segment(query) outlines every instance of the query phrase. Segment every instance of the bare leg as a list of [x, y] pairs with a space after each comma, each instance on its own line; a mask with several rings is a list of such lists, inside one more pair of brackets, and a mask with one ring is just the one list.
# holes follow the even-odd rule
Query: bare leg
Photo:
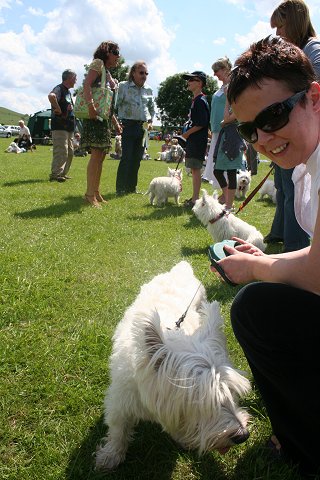
[[102, 164], [101, 159], [103, 152], [98, 149], [91, 149], [91, 155], [87, 167], [87, 188], [85, 198], [91, 205], [97, 208], [100, 208], [100, 205], [95, 195], [97, 179], [99, 173], [100, 164]]
[[193, 192], [192, 201], [194, 202], [199, 198], [199, 194], [201, 186], [201, 169], [197, 169], [193, 168], [192, 171], [193, 188]]

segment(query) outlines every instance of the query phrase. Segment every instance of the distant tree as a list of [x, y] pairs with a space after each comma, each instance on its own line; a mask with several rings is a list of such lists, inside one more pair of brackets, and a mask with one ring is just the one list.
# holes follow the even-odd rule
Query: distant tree
[[[168, 126], [181, 126], [186, 122], [191, 103], [192, 95], [186, 88], [186, 81], [181, 77], [185, 74], [181, 73], [166, 78], [163, 82], [161, 82], [156, 100], [157, 105], [161, 122], [164, 129]], [[209, 106], [211, 103], [212, 95], [218, 88], [217, 81], [212, 78], [208, 77], [206, 87], [202, 90], [207, 96]]]

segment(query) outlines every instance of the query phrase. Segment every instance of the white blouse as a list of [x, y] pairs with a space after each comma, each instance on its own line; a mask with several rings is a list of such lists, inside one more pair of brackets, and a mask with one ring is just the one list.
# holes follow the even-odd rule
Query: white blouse
[[318, 212], [319, 203], [320, 181], [320, 144], [309, 158], [306, 164], [301, 164], [296, 167], [293, 172], [292, 177], [295, 189], [295, 194], [294, 205], [296, 218], [299, 224], [310, 236], [312, 239], [314, 231]]

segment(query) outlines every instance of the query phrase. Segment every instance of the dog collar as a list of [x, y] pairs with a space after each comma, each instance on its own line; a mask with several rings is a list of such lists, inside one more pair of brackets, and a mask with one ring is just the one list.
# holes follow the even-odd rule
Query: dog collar
[[209, 223], [213, 224], [226, 215], [230, 214], [229, 213], [227, 210], [223, 210], [218, 216], [210, 220], [209, 219]]

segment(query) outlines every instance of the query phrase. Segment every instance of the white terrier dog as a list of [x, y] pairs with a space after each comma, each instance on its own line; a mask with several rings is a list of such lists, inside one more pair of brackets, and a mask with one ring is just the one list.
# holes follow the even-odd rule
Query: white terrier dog
[[235, 194], [236, 198], [240, 199], [241, 198], [245, 198], [250, 187], [251, 181], [251, 174], [249, 171], [245, 170], [246, 171], [240, 171], [237, 175], [237, 186]]
[[[105, 422], [109, 428], [108, 435], [96, 453], [96, 469], [101, 470], [113, 469], [124, 460], [129, 443], [132, 438], [134, 427], [140, 420], [156, 422], [179, 444], [186, 449], [196, 449], [200, 455], [216, 448], [222, 453], [230, 446], [244, 442], [250, 436], [246, 428], [249, 415], [237, 405], [238, 398], [250, 391], [250, 384], [240, 371], [233, 368], [228, 357], [218, 302], [208, 303], [203, 285], [196, 279], [189, 263], [182, 261], [169, 272], [156, 276], [150, 283], [143, 285], [134, 303], [128, 308], [113, 337], [113, 349], [110, 362], [111, 382], [105, 398]], [[175, 326], [187, 309], [186, 315], [180, 329]]]
[[22, 153], [26, 152], [26, 149], [22, 148], [19, 148], [18, 144], [12, 141], [5, 151], [7, 153]]
[[154, 202], [156, 199], [156, 205], [159, 206], [165, 205], [169, 197], [174, 197], [177, 205], [180, 205], [179, 201], [182, 188], [182, 179], [183, 175], [181, 169], [176, 170], [174, 169], [168, 168], [168, 177], [157, 177], [153, 179], [150, 183], [148, 190], [145, 194], [150, 194], [150, 204], [154, 206]]
[[215, 242], [220, 242], [227, 239], [230, 239], [235, 236], [253, 244], [263, 251], [265, 250], [266, 246], [263, 242], [263, 235], [254, 227], [226, 210], [225, 206], [220, 204], [218, 200], [212, 196], [209, 195], [206, 190], [203, 190], [203, 194], [201, 198], [197, 200], [192, 210], [196, 216], [207, 229]]
[[276, 189], [274, 183], [274, 181], [270, 179], [267, 179], [262, 186], [259, 191], [260, 196], [260, 200], [261, 200], [266, 196], [270, 198], [273, 202], [275, 205], [276, 203]]

